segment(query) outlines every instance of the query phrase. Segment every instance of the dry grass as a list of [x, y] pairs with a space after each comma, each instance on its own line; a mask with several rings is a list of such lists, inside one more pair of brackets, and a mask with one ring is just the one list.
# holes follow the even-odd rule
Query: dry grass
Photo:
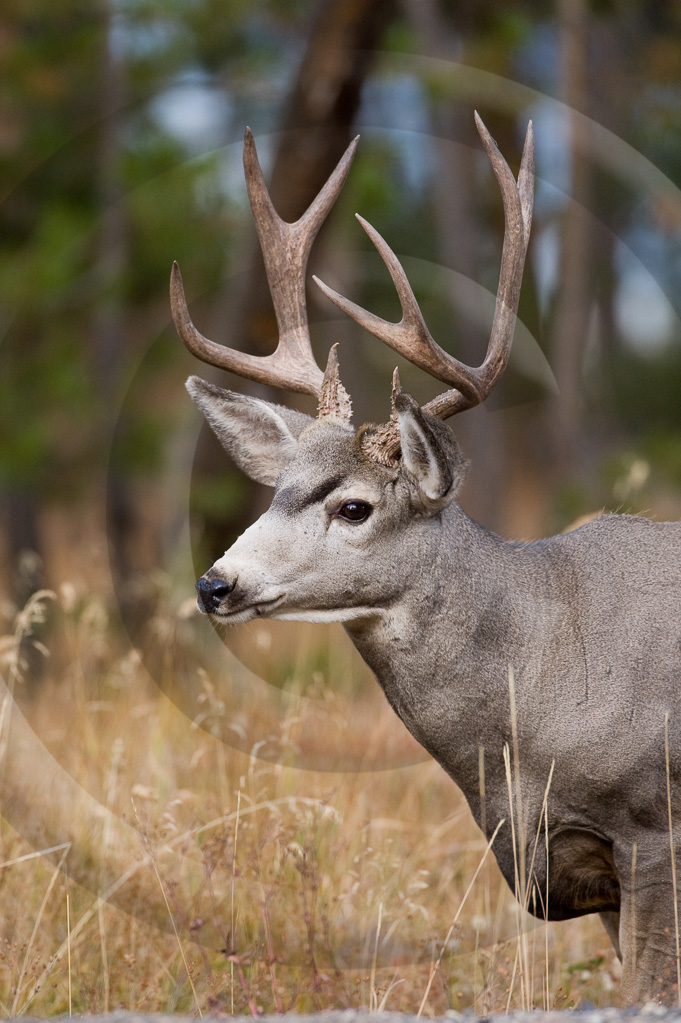
[[[604, 1005], [616, 998], [616, 964], [599, 921], [588, 918], [545, 928], [519, 912], [490, 855], [476, 876], [486, 845], [456, 787], [408, 736], [348, 643], [333, 630], [259, 624], [229, 639], [249, 670], [161, 587], [138, 651], [111, 621], [103, 600], [65, 588], [56, 602], [39, 598], [17, 618], [0, 646], [2, 813], [0, 824], [0, 1011], [41, 1015], [114, 1009], [237, 1013], [341, 1007], [387, 1008], [430, 1015], [474, 1005], [478, 1012], [533, 1005], [564, 1008], [588, 999]], [[38, 699], [12, 705], [11, 691], [22, 692], [30, 635], [43, 628], [50, 651]], [[43, 606], [50, 608], [50, 629], [40, 624]], [[58, 845], [46, 856], [31, 854]]]

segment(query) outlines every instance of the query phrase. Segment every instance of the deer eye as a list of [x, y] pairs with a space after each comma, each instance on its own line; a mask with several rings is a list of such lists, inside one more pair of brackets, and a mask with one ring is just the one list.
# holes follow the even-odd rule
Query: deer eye
[[372, 505], [363, 501], [351, 500], [343, 503], [338, 510], [337, 515], [341, 518], [354, 523], [364, 522], [369, 516], [372, 510]]

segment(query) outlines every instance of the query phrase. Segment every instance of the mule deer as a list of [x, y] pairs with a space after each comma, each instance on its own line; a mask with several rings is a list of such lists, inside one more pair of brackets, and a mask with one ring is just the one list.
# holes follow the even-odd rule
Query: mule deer
[[[319, 401], [317, 418], [190, 377], [186, 388], [233, 459], [251, 478], [275, 488], [271, 506], [197, 582], [198, 607], [222, 623], [242, 623], [257, 617], [342, 623], [404, 724], [460, 786], [478, 823], [490, 838], [503, 820], [493, 847], [503, 875], [537, 917], [559, 920], [598, 911], [623, 963], [623, 998], [630, 1002], [678, 995], [678, 942], [674, 816], [680, 779], [678, 694], [681, 677], [681, 525], [608, 514], [573, 532], [532, 543], [507, 542], [470, 519], [455, 500], [467, 465], [444, 419], [484, 401], [508, 362], [531, 223], [534, 169], [532, 129], [529, 125], [517, 182], [477, 114], [477, 127], [503, 195], [505, 230], [498, 294], [487, 355], [479, 369], [464, 365], [437, 346], [426, 326], [401, 264], [378, 232], [358, 218], [387, 266], [402, 304], [402, 320], [391, 324], [316, 282], [333, 303], [397, 352], [450, 388], [423, 407], [402, 391], [395, 371], [390, 422], [352, 428], [350, 400], [340, 381], [335, 344], [323, 374], [312, 357], [305, 304], [305, 276], [309, 250], [349, 171], [355, 140], [308, 211], [294, 224], [281, 221], [268, 198], [251, 133], [246, 131], [244, 161], [248, 191], [265, 260], [280, 336], [275, 353], [258, 359], [204, 339], [190, 320], [178, 265], [172, 267], [172, 317], [185, 344], [199, 359], [257, 381], [312, 395]], [[507, 781], [510, 743], [517, 771], [512, 828]]]

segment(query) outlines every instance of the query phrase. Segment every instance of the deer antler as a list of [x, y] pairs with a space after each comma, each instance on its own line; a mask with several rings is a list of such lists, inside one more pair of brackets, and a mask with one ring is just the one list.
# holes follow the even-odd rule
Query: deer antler
[[170, 287], [172, 313], [177, 331], [190, 352], [208, 364], [232, 371], [251, 380], [289, 390], [310, 394], [321, 399], [323, 375], [314, 358], [311, 348], [305, 296], [305, 277], [310, 249], [321, 226], [340, 192], [353, 159], [358, 139], [352, 141], [330, 177], [307, 211], [294, 224], [283, 221], [275, 211], [265, 184], [251, 131], [247, 127], [244, 142], [244, 167], [248, 192], [263, 255], [279, 331], [279, 341], [274, 354], [259, 357], [228, 348], [205, 338], [193, 324], [189, 314], [178, 264], [173, 264]]
[[[423, 409], [442, 420], [484, 401], [507, 365], [513, 337], [525, 257], [528, 244], [532, 217], [534, 182], [534, 147], [532, 121], [528, 125], [517, 184], [509, 167], [482, 121], [476, 112], [476, 126], [500, 186], [505, 211], [505, 231], [494, 319], [485, 359], [479, 367], [469, 367], [444, 351], [434, 340], [429, 332], [404, 270], [394, 253], [376, 230], [358, 215], [358, 219], [383, 259], [394, 283], [401, 303], [402, 319], [397, 323], [386, 321], [345, 298], [314, 277], [315, 281], [327, 297], [359, 324], [409, 361], [452, 387], [425, 405]], [[399, 434], [394, 423], [366, 434], [365, 447], [373, 457], [390, 462], [399, 449]]]

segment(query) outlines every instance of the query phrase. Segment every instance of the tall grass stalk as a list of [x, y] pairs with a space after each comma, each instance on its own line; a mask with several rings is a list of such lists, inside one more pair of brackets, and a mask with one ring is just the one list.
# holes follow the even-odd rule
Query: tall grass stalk
[[631, 873], [631, 897], [632, 913], [631, 930], [634, 937], [632, 944], [632, 975], [635, 975], [637, 962], [637, 912], [636, 889], [637, 848], [637, 843], [634, 842], [632, 848]]
[[[70, 842], [63, 849], [62, 854], [53, 872], [39, 908], [36, 918], [25, 952], [15, 990], [11, 1013], [12, 1018], [17, 1015], [17, 1006], [23, 990], [22, 984], [27, 970], [35, 940], [39, 930], [45, 909], [57, 879], [61, 876], [60, 872], [70, 848]], [[24, 860], [29, 857], [20, 857], [19, 860]], [[55, 850], [46, 850], [50, 852]]]
[[66, 910], [67, 932], [67, 945], [68, 967], [68, 1012], [70, 1018], [72, 1015], [72, 983], [71, 960], [71, 941], [70, 918], [69, 893], [66, 893]]
[[551, 1010], [551, 1004], [549, 982], [549, 929], [548, 925], [549, 915], [549, 895], [550, 881], [549, 874], [550, 870], [549, 849], [548, 797], [549, 788], [553, 775], [555, 761], [552, 761], [551, 769], [544, 796], [542, 809], [544, 825], [545, 862], [546, 868], [545, 895], [544, 899], [545, 937], [545, 985], [542, 990], [542, 995], [544, 1002], [544, 1010], [547, 1012]]
[[668, 820], [674, 907], [675, 943], [675, 947], [677, 982], [677, 993], [678, 1003], [681, 1008], [681, 956], [679, 926], [678, 897], [676, 862], [676, 854], [673, 829], [669, 745], [669, 712], [666, 712], [664, 724], [665, 732], [665, 757], [667, 793]]
[[508, 1014], [510, 1010], [516, 975], [518, 970], [518, 966], [520, 954], [520, 944], [516, 936], [513, 968], [510, 983], [508, 989], [508, 997], [506, 1003], [505, 1013]]
[[503, 752], [508, 794], [514, 864], [514, 878], [516, 902], [515, 911], [517, 945], [512, 976], [508, 995], [507, 1012], [510, 1007], [516, 975], [520, 976], [521, 1000], [521, 1009], [526, 1012], [529, 1008], [526, 988], [527, 982], [527, 953], [523, 912], [526, 900], [526, 887], [524, 874], [521, 874], [520, 853], [525, 842], [518, 835], [518, 829], [516, 825], [517, 801], [514, 807], [514, 788], [509, 745], [505, 743]]
[[[10, 866], [48, 856], [56, 852], [64, 850], [68, 851], [71, 847], [71, 842], [65, 842], [58, 845], [24, 854], [20, 856], [5, 861], [0, 864], [0, 871]], [[60, 862], [61, 865], [63, 857]]]
[[417, 1013], [418, 1017], [422, 1016], [434, 980], [451, 937], [461, 915], [463, 909], [495, 840], [500, 829], [505, 822], [503, 817], [499, 822], [487, 845], [461, 901], [444, 940], [437, 960], [431, 967], [426, 988]]
[[[239, 788], [237, 796], [237, 806], [234, 829], [234, 841], [231, 876], [230, 892], [231, 896], [230, 915], [230, 955], [235, 951], [235, 909], [234, 902], [238, 837], [239, 819], [241, 804], [241, 789]], [[233, 1016], [234, 1014], [234, 962], [230, 958], [231, 998], [231, 1010]]]
[[[542, 903], [541, 908], [544, 921], [548, 922], [549, 894], [549, 843], [548, 820], [548, 798], [555, 767], [555, 760], [553, 760], [550, 769], [542, 801], [542, 805], [536, 831], [528, 873], [529, 883], [527, 887], [524, 909], [529, 912], [529, 901], [531, 896], [533, 905], [532, 909], [533, 915], [537, 916], [537, 898]], [[544, 900], [540, 890], [532, 880], [535, 861], [542, 829], [544, 824], [546, 885]], [[534, 932], [533, 930], [532, 975], [530, 986], [530, 991], [534, 990]], [[544, 998], [544, 992], [548, 990], [548, 973], [546, 973], [546, 988], [542, 982], [542, 998]], [[548, 972], [548, 944], [546, 944], [545, 952], [546, 966]], [[545, 942], [548, 943], [548, 930], [545, 922]]]
[[376, 966], [381, 928], [383, 908], [382, 901], [379, 905], [373, 956], [372, 964], [369, 982], [369, 1012], [377, 1011], [377, 1004], [378, 1000], [375, 988]]
[[275, 956], [267, 902], [267, 895], [263, 886], [261, 886], [262, 890], [263, 917], [265, 928], [267, 947], [267, 956], [271, 982], [271, 989], [278, 1014], [284, 1014], [284, 1006], [277, 985], [275, 969]]
[[[515, 673], [513, 665], [508, 665], [508, 680], [513, 759], [513, 784], [510, 783], [511, 776], [510, 755], [506, 754], [505, 761], [511, 819], [513, 820], [514, 812], [513, 803], [515, 794], [515, 814], [516, 820], [514, 842], [515, 876], [516, 880], [516, 897], [520, 907], [527, 911], [529, 907], [528, 901], [527, 870], [526, 856], [528, 843], [527, 824], [523, 806], [516, 700]], [[528, 987], [530, 982], [529, 973], [529, 953], [524, 915], [517, 913], [519, 959], [522, 1008], [526, 1011], [530, 1009], [531, 998]]]
[[103, 1012], [108, 1014], [109, 1008], [110, 987], [109, 972], [109, 966], [106, 942], [106, 933], [104, 925], [104, 906], [100, 905], [98, 911], [98, 923], [100, 942], [100, 948], [102, 968], [103, 986]]
[[405, 978], [398, 978], [398, 971], [396, 970], [393, 974], [392, 980], [387, 986], [385, 991], [380, 1001], [377, 1006], [376, 1010], [378, 1013], [383, 1012], [386, 1010], [388, 999], [393, 990], [405, 983]]
[[201, 1007], [196, 991], [189, 964], [187, 961], [184, 949], [168, 899], [165, 886], [161, 879], [155, 859], [152, 857], [152, 865], [167, 908], [168, 914], [177, 942], [178, 947], [184, 966], [187, 978], [191, 987], [197, 1012], [200, 1018], [204, 1016]]

